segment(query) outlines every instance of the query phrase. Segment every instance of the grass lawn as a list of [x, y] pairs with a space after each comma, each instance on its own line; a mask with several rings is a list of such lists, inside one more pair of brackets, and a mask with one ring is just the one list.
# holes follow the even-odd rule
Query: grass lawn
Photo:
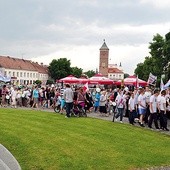
[[0, 143], [4, 145], [16, 158], [20, 164], [23, 170], [56, 170], [60, 169], [81, 170], [91, 169], [100, 170], [108, 170], [106, 169], [116, 170], [123, 169], [121, 170], [151, 167], [155, 166], [170, 165], [170, 136], [138, 127], [131, 126], [127, 124], [122, 124], [90, 118], [75, 118], [65, 119], [63, 115], [62, 115], [40, 111], [12, 109], [4, 109], [0, 108]]

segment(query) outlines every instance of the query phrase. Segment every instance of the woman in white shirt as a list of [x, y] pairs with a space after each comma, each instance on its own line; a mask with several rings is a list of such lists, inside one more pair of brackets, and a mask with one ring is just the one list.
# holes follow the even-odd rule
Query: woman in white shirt
[[128, 102], [129, 114], [129, 123], [133, 125], [134, 125], [134, 121], [136, 114], [136, 107], [134, 94], [132, 91], [131, 96]]
[[139, 119], [139, 123], [141, 127], [144, 127], [143, 120], [144, 117], [146, 112], [146, 106], [147, 108], [146, 104], [146, 100], [145, 91], [142, 87], [142, 89], [140, 89], [140, 95], [138, 97], [138, 109], [140, 117]]
[[123, 91], [120, 89], [116, 98], [115, 101], [117, 105], [117, 108], [118, 112], [115, 118], [116, 118], [116, 122], [117, 120], [117, 118], [120, 117], [120, 123], [124, 123], [122, 122], [123, 116], [123, 115], [125, 107], [126, 100], [125, 99], [123, 96]]
[[164, 90], [162, 90], [159, 104], [160, 118], [160, 123], [161, 129], [168, 131], [170, 130], [167, 128], [167, 121], [166, 106], [166, 97], [165, 99], [166, 91]]

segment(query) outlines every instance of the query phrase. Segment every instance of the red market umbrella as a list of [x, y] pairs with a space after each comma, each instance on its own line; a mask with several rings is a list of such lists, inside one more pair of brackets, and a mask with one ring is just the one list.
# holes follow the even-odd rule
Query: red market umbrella
[[132, 85], [136, 86], [138, 82], [139, 86], [146, 86], [147, 84], [147, 82], [138, 78], [135, 76], [130, 76], [124, 79], [124, 84], [127, 85]]
[[68, 83], [78, 83], [79, 82], [78, 78], [77, 78], [72, 75], [70, 75], [66, 77], [59, 80], [59, 82]]
[[89, 79], [83, 78], [78, 78], [80, 84], [84, 84], [89, 83]]
[[117, 85], [121, 85], [122, 84], [127, 85], [131, 85], [136, 86], [138, 81], [139, 86], [146, 86], [147, 84], [147, 82], [138, 78], [135, 76], [130, 76], [126, 78], [125, 78], [123, 82], [121, 81], [123, 80], [120, 80], [114, 83]]
[[93, 76], [94, 77], [89, 78], [89, 84], [104, 84], [102, 85], [107, 84], [113, 84], [113, 80], [110, 79], [105, 77], [100, 74], [97, 74]]

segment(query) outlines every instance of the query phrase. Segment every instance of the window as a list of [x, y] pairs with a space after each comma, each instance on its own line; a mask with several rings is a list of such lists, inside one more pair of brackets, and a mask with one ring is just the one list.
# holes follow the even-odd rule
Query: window
[[17, 77], [19, 77], [19, 72], [17, 72]]
[[5, 76], [7, 76], [7, 72], [5, 70], [4, 75]]
[[105, 67], [107, 65], [104, 63], [102, 63], [102, 67]]
[[27, 73], [27, 77], [29, 78], [29, 73]]
[[13, 77], [15, 77], [15, 72], [13, 72]]
[[22, 72], [20, 72], [20, 77], [22, 77]]
[[32, 73], [30, 73], [30, 77], [32, 78]]
[[33, 78], [35, 78], [35, 73], [33, 73]]
[[26, 72], [24, 72], [24, 77], [26, 77]]

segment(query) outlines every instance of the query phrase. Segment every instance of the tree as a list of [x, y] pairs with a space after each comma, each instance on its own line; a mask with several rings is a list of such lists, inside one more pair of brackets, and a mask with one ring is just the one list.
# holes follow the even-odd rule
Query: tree
[[124, 78], [126, 78], [130, 76], [128, 73], [124, 73]]
[[152, 67], [152, 73], [158, 77], [160, 80], [160, 78], [163, 73], [163, 71], [165, 63], [163, 61], [165, 57], [164, 54], [164, 49], [165, 41], [163, 37], [161, 35], [157, 34], [155, 37], [154, 35], [153, 42], [150, 43], [149, 49], [151, 50], [150, 52], [152, 60], [153, 61], [149, 62], [153, 64], [149, 66]]
[[74, 76], [79, 78], [80, 77], [81, 77], [83, 70], [82, 68], [74, 67], [72, 67], [72, 73]]
[[141, 63], [137, 64], [137, 68], [135, 70], [135, 74], [139, 76], [138, 77], [147, 81], [148, 77], [150, 72], [158, 77], [157, 85], [160, 84], [160, 79], [164, 73], [167, 76], [165, 82], [168, 78], [170, 73], [169, 74], [170, 68], [170, 64], [167, 63], [170, 63], [170, 33], [169, 33], [167, 34], [166, 35], [166, 39], [165, 39], [160, 35], [158, 34], [154, 36], [152, 42], [149, 43], [150, 55], [152, 56], [149, 56], [145, 57], [145, 59], [143, 63]]
[[53, 80], [47, 80], [46, 85], [50, 85], [55, 83], [54, 82]]
[[34, 84], [39, 85], [43, 84], [42, 83], [40, 80], [36, 80], [34, 83]]
[[170, 32], [166, 34], [165, 37], [164, 54], [165, 56], [163, 63], [164, 61], [164, 69], [165, 81], [168, 81], [170, 78]]
[[61, 58], [57, 60], [55, 59], [53, 59], [48, 68], [49, 69], [49, 73], [52, 79], [54, 79], [55, 82], [56, 78], [58, 80], [67, 76], [71, 74], [72, 72], [72, 68], [69, 66], [71, 65], [70, 60], [68, 60], [65, 58]]
[[96, 72], [92, 70], [90, 70], [86, 72], [83, 73], [86, 75], [89, 77], [90, 77], [94, 76]]

